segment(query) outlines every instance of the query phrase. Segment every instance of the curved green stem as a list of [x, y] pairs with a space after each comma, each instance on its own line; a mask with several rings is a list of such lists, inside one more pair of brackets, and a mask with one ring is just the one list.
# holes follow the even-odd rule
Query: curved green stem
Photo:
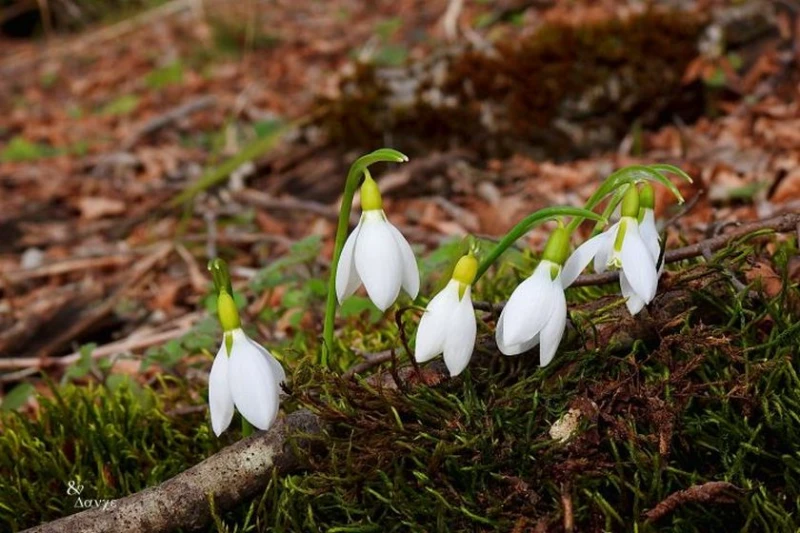
[[[612, 192], [618, 190], [624, 185], [635, 183], [644, 180], [654, 181], [666, 186], [682, 204], [684, 199], [675, 185], [663, 173], [673, 173], [692, 184], [692, 178], [682, 170], [672, 165], [664, 164], [653, 164], [651, 165], [631, 165], [620, 169], [609, 175], [587, 201], [583, 207], [588, 210], [592, 210], [606, 197]], [[566, 228], [572, 233], [583, 222], [584, 218], [576, 216]]]
[[337, 302], [336, 291], [336, 277], [340, 256], [346, 239], [353, 198], [364, 173], [371, 164], [378, 162], [408, 162], [408, 157], [396, 150], [383, 148], [361, 157], [351, 165], [347, 177], [339, 216], [329, 279], [323, 330], [323, 342], [319, 354], [319, 364], [328, 367], [333, 344], [334, 322]]
[[488, 269], [509, 247], [532, 228], [544, 222], [560, 216], [564, 216], [581, 217], [581, 219], [590, 219], [602, 222], [603, 218], [599, 215], [586, 209], [565, 206], [563, 207], [552, 207], [539, 210], [526, 217], [513, 227], [498, 243], [481, 262], [479, 266], [473, 283], [477, 282]]
[[[608, 204], [601, 215], [607, 220], [610, 218], [616, 208], [622, 201], [627, 191], [632, 185], [628, 183], [623, 183], [614, 193]], [[595, 226], [592, 232], [592, 236], [596, 235], [602, 230], [604, 223], [599, 221]]]

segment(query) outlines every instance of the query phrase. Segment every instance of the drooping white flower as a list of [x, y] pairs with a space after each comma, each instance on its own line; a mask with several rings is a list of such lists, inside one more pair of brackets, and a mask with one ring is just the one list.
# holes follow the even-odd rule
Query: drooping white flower
[[409, 244], [399, 231], [386, 219], [377, 185], [368, 175], [362, 186], [361, 193], [363, 211], [359, 223], [347, 239], [339, 259], [336, 276], [336, 293], [340, 303], [355, 292], [363, 282], [369, 297], [382, 312], [392, 305], [397, 298], [402, 287], [412, 299], [418, 295], [420, 280], [416, 259]]
[[218, 312], [224, 332], [223, 341], [213, 363], [209, 377], [209, 404], [213, 431], [218, 436], [227, 429], [231, 422], [235, 407], [244, 418], [256, 428], [266, 430], [273, 424], [277, 416], [279, 405], [280, 384], [285, 381], [285, 373], [279, 362], [264, 348], [249, 338], [240, 327], [239, 316], [232, 298], [227, 292], [221, 291], [218, 297]]
[[457, 376], [466, 368], [472, 356], [476, 338], [477, 328], [471, 296], [471, 284], [475, 277], [478, 265], [474, 256], [470, 254], [461, 258], [457, 264], [452, 277], [444, 289], [431, 299], [421, 319], [417, 333], [414, 357], [417, 362], [426, 362], [443, 353], [445, 363], [451, 376]]
[[506, 355], [516, 355], [527, 351], [540, 344], [540, 366], [546, 366], [553, 359], [562, 338], [566, 324], [566, 302], [562, 280], [562, 264], [568, 252], [569, 232], [562, 228], [557, 228], [551, 235], [546, 246], [543, 258], [530, 277], [521, 283], [512, 293], [499, 318], [496, 331], [496, 341], [501, 352]]
[[285, 373], [279, 362], [264, 348], [249, 338], [240, 327], [227, 333], [232, 339], [230, 354], [224, 340], [215, 358], [209, 377], [209, 400], [213, 432], [218, 436], [228, 428], [232, 419], [235, 407], [248, 422], [258, 429], [266, 430], [273, 424], [277, 416], [279, 405], [280, 384], [285, 381]]
[[656, 266], [660, 249], [656, 231], [654, 240], [649, 227], [645, 228], [646, 240], [642, 235], [638, 219], [639, 207], [638, 191], [632, 186], [623, 199], [621, 219], [604, 232], [590, 239], [576, 249], [565, 264], [562, 279], [565, 287], [573, 283], [590, 261], [594, 260], [594, 267], [597, 272], [603, 272], [610, 267], [620, 268], [620, 287], [630, 313], [634, 316], [655, 297], [658, 281], [658, 274]]
[[504, 308], [498, 321], [496, 332], [496, 341], [501, 352], [506, 355], [516, 355], [527, 351], [540, 344], [540, 366], [546, 366], [553, 358], [562, 338], [566, 322], [566, 302], [561, 277], [561, 266], [544, 258], [529, 278], [524, 281], [515, 289]]

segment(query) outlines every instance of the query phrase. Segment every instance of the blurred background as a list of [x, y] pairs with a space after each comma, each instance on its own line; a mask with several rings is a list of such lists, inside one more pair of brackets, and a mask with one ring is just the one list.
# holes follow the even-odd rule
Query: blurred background
[[[361, 154], [386, 145], [410, 155], [409, 165], [375, 168], [389, 216], [420, 249], [434, 249], [467, 235], [500, 236], [528, 212], [550, 204], [581, 205], [601, 179], [618, 167], [639, 161], [677, 164], [697, 180], [681, 187], [692, 208], [667, 229], [671, 245], [696, 240], [729, 222], [768, 217], [797, 207], [800, 200], [800, 115], [797, 104], [799, 39], [797, 9], [793, 2], [690, 0], [656, 2], [515, 0], [265, 1], [174, 0], [170, 1], [1, 0], [0, 13], [0, 380], [12, 408], [25, 404], [35, 386], [25, 380], [43, 369], [57, 380], [143, 375], [189, 362], [206, 369], [210, 360], [198, 352], [215, 349], [217, 335], [206, 262], [218, 255], [231, 262], [236, 283], [246, 295], [246, 313], [263, 338], [289, 352], [306, 353], [321, 330], [321, 310], [339, 198], [349, 164]], [[356, 298], [343, 309], [344, 316], [374, 316], [365, 299]], [[659, 217], [668, 218], [677, 212], [664, 190], [659, 192]], [[527, 244], [539, 246], [543, 237], [534, 231]], [[438, 255], [422, 266], [434, 269]]]

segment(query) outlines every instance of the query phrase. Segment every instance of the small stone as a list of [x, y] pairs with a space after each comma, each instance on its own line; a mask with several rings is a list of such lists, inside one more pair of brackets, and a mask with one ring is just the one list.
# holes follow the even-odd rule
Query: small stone
[[552, 425], [549, 431], [550, 438], [561, 442], [565, 442], [570, 439], [577, 429], [582, 415], [583, 413], [578, 409], [571, 409]]
[[37, 248], [28, 248], [23, 253], [21, 257], [20, 264], [21, 268], [27, 270], [37, 268], [43, 264], [45, 255], [44, 252]]

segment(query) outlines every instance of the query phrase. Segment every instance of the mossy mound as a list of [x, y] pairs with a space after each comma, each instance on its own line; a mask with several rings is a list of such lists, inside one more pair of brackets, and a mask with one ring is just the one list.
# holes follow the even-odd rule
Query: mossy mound
[[[210, 531], [558, 531], [571, 524], [576, 531], [794, 531], [800, 524], [795, 512], [800, 498], [800, 384], [797, 354], [800, 292], [789, 276], [789, 258], [798, 255], [795, 243], [782, 243], [767, 267], [782, 279], [781, 290], [764, 290], [754, 272], [765, 272], [764, 248], [741, 244], [719, 253], [713, 263], [687, 265], [666, 275], [654, 306], [634, 319], [618, 320], [626, 311], [612, 287], [571, 290], [573, 328], [553, 364], [541, 370], [535, 355], [509, 358], [496, 354], [489, 338], [482, 340], [470, 368], [460, 377], [421, 385], [414, 372], [403, 373], [402, 388], [379, 386], [368, 379], [347, 380], [303, 363], [293, 371], [291, 394], [283, 409], [311, 408], [327, 425], [324, 454], [306, 456], [307, 470], [284, 477], [273, 476], [265, 493], [232, 511], [217, 514]], [[78, 480], [97, 498], [118, 498], [157, 483], [198, 462], [238, 436], [232, 429], [222, 441], [211, 436], [204, 410], [181, 414], [168, 409], [192, 395], [182, 384], [170, 381], [151, 389], [56, 388], [53, 399], [41, 399], [37, 416], [5, 415], [0, 442], [0, 518], [4, 529], [18, 529], [76, 511], [66, 491], [69, 480]], [[731, 483], [729, 489], [698, 500], [687, 499], [649, 522], [647, 512], [678, 491], [711, 481]], [[498, 287], [509, 285], [529, 270], [505, 268], [478, 286], [476, 298], [503, 299]], [[554, 438], [553, 428], [571, 409], [577, 423], [567, 442]], [[636, 340], [614, 332], [628, 333], [637, 326]], [[753, 280], [743, 291], [740, 280]], [[427, 366], [428, 377], [439, 374]], [[489, 337], [491, 326], [480, 328]]]
[[481, 153], [495, 155], [519, 152], [560, 158], [575, 157], [597, 149], [612, 148], [636, 122], [644, 126], [657, 126], [679, 116], [690, 122], [704, 112], [704, 89], [697, 84], [685, 86], [680, 82], [688, 63], [698, 55], [697, 42], [707, 20], [704, 15], [688, 12], [651, 10], [637, 15], [577, 25], [545, 22], [535, 33], [516, 39], [510, 34], [489, 52], [472, 48], [452, 50], [402, 68], [380, 68], [362, 64], [340, 84], [340, 97], [319, 102], [325, 112], [320, 122], [333, 140], [360, 148], [372, 146], [374, 139], [390, 135], [396, 145], [411, 153], [455, 146], [471, 146]]
[[[787, 282], [785, 292], [770, 299], [756, 290], [743, 296], [730, 280], [727, 267], [696, 267], [676, 275], [662, 291], [656, 306], [676, 298], [683, 298], [684, 313], [666, 322], [655, 313], [637, 318], [650, 324], [653, 337], [639, 339], [624, 351], [576, 349], [595, 336], [592, 326], [578, 319], [573, 348], [560, 353], [555, 364], [540, 370], [535, 357], [507, 358], [495, 353], [476, 360], [461, 378], [399, 391], [327, 379], [324, 396], [304, 400], [331, 424], [329, 455], [312, 461], [315, 472], [276, 481], [270, 492], [277, 503], [265, 517], [266, 523], [284, 531], [559, 531], [564, 529], [566, 504], [575, 531], [794, 531], [800, 524], [794, 510], [800, 497], [800, 451], [795, 443], [800, 435], [800, 419], [794, 415], [800, 398], [799, 362], [796, 357], [798, 291]], [[649, 523], [646, 513], [675, 492], [710, 481], [726, 481], [737, 487], [729, 492], [682, 505]], [[565, 443], [553, 439], [551, 428], [570, 410], [581, 415], [574, 436]], [[608, 296], [590, 304], [599, 323], [621, 306], [619, 298]], [[741, 255], [732, 269], [748, 269]]]

